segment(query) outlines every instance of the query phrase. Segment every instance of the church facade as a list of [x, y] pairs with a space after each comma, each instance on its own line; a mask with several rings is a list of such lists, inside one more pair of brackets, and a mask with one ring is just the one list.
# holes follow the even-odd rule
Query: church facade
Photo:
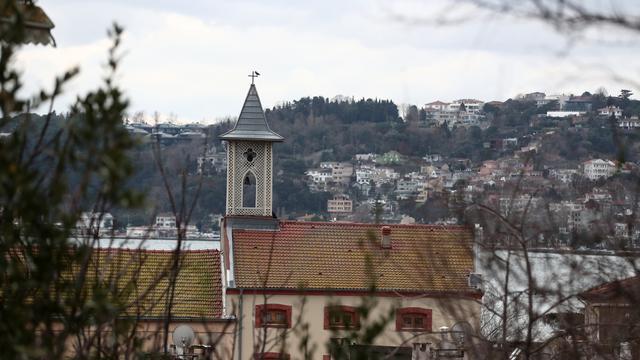
[[[227, 142], [228, 165], [226, 211], [222, 231], [222, 267], [224, 308], [225, 316], [236, 317], [234, 359], [334, 359], [364, 353], [369, 358], [382, 357], [404, 359], [441, 353], [470, 359], [469, 343], [479, 329], [481, 291], [469, 286], [468, 276], [474, 271], [473, 232], [469, 227], [460, 226], [303, 222], [277, 220], [273, 214], [273, 144], [285, 140], [268, 126], [255, 85], [252, 84], [235, 127], [219, 137]], [[454, 327], [465, 331], [449, 332]], [[373, 330], [377, 336], [369, 338]]]

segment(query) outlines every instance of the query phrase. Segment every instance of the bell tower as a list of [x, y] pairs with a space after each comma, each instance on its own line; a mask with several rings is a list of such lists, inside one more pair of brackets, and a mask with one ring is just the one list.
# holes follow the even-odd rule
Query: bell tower
[[227, 183], [226, 216], [272, 216], [272, 189], [273, 169], [272, 146], [274, 142], [283, 142], [283, 137], [272, 131], [269, 127], [253, 80], [255, 71], [252, 75], [252, 81], [239, 117], [233, 129], [220, 136], [221, 140], [227, 141]]

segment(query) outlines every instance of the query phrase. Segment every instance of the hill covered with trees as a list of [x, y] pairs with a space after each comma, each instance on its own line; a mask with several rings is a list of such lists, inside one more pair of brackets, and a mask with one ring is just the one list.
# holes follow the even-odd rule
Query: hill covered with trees
[[[326, 202], [331, 194], [310, 192], [306, 183], [305, 171], [318, 165], [322, 161], [349, 161], [358, 153], [384, 153], [394, 150], [416, 163], [427, 153], [443, 155], [448, 158], [468, 159], [473, 166], [485, 160], [498, 158], [506, 151], [486, 147], [492, 140], [504, 138], [518, 138], [518, 146], [522, 146], [542, 132], [550, 133], [543, 142], [544, 150], [536, 155], [535, 164], [542, 170], [543, 164], [581, 161], [589, 157], [624, 158], [635, 162], [640, 152], [637, 132], [619, 133], [609, 120], [590, 115], [584, 123], [576, 125], [566, 120], [551, 120], [543, 115], [555, 105], [536, 106], [535, 102], [510, 99], [504, 102], [485, 104], [484, 111], [486, 121], [485, 126], [455, 127], [427, 124], [418, 117], [406, 121], [399, 116], [398, 106], [389, 100], [368, 99], [352, 100], [331, 100], [320, 96], [302, 98], [265, 110], [270, 127], [286, 138], [283, 143], [276, 144], [275, 150], [274, 207], [278, 214], [299, 215], [326, 212]], [[142, 140], [130, 154], [135, 171], [128, 184], [131, 188], [147, 192], [147, 202], [142, 210], [111, 209], [120, 225], [131, 224], [148, 224], [156, 213], [173, 210], [166, 189], [171, 189], [176, 204], [181, 204], [183, 193], [186, 204], [194, 201], [192, 223], [205, 227], [211, 224], [210, 214], [224, 214], [226, 185], [224, 172], [217, 172], [201, 178], [197, 173], [196, 159], [213, 146], [222, 149], [218, 136], [231, 128], [236, 120], [231, 119], [207, 127], [207, 139], [165, 144]], [[594, 98], [594, 107], [612, 105], [622, 108], [626, 116], [637, 115], [640, 111], [640, 101], [596, 94]], [[56, 128], [64, 127], [71, 119], [63, 115], [55, 115], [50, 126]], [[614, 141], [621, 141], [628, 144], [621, 155]], [[38, 132], [38, 116], [33, 114], [34, 131]], [[2, 131], [12, 131], [10, 126]]]

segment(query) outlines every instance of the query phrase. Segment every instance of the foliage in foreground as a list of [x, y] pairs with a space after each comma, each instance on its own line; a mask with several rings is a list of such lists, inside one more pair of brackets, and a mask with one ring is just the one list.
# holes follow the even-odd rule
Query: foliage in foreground
[[[135, 145], [121, 123], [128, 103], [119, 87], [113, 81], [118, 65], [118, 48], [122, 30], [115, 24], [109, 34], [114, 44], [110, 49], [105, 80], [99, 88], [77, 99], [71, 110], [72, 117], [61, 128], [50, 127], [53, 114], [36, 123], [28, 114], [18, 121], [12, 116], [45, 106], [51, 107], [66, 83], [78, 73], [78, 69], [72, 69], [56, 79], [52, 91], [43, 90], [31, 98], [20, 97], [21, 75], [15, 68], [15, 56], [25, 30], [19, 15], [12, 27], [0, 34], [2, 46], [0, 57], [0, 129], [11, 133], [0, 140], [0, 254], [0, 345], [6, 358], [60, 358], [68, 354], [70, 342], [79, 357], [125, 354], [138, 345], [136, 340], [128, 336], [132, 323], [118, 319], [124, 306], [111, 283], [104, 281], [91, 281], [98, 275], [89, 273], [87, 264], [93, 259], [92, 239], [77, 244], [70, 241], [83, 206], [91, 203], [95, 212], [108, 211], [112, 206], [131, 207], [141, 203], [141, 196], [122, 186], [134, 170], [126, 153]], [[106, 329], [110, 329], [112, 340], [108, 346], [100, 346], [104, 340], [101, 334]], [[17, 6], [12, 2], [3, 2], [2, 7]]]

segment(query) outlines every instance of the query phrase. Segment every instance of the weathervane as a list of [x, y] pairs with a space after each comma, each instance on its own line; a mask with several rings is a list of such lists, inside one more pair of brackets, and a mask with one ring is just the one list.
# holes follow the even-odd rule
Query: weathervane
[[252, 86], [254, 83], [254, 79], [259, 76], [260, 76], [260, 73], [254, 70], [250, 75], [247, 75], [252, 78]]

